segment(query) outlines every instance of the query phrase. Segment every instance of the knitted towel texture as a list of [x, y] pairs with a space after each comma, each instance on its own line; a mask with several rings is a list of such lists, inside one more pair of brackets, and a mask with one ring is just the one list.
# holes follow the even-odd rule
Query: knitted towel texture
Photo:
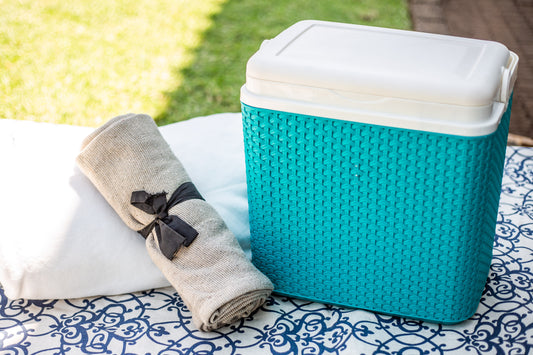
[[[210, 331], [248, 316], [265, 302], [273, 288], [271, 281], [254, 267], [246, 257], [232, 233], [215, 210], [204, 200], [192, 199], [180, 203], [169, 209], [169, 215], [176, 215], [199, 232], [190, 246], [182, 246], [170, 260], [161, 253], [154, 230], [146, 238], [146, 248], [152, 260], [177, 291], [192, 314], [193, 323], [202, 331]], [[129, 228], [139, 231], [152, 222], [155, 217], [131, 205], [130, 200], [133, 191], [143, 190], [151, 194], [166, 192], [168, 198], [181, 184], [191, 181], [182, 165], [161, 135], [153, 119], [148, 115], [129, 114], [116, 117], [97, 129], [84, 140], [77, 161], [80, 168], [96, 187]]]

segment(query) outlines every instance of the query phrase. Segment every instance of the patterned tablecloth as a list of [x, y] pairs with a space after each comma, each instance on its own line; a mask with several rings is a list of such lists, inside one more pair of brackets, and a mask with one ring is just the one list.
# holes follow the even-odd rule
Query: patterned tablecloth
[[527, 354], [533, 351], [533, 149], [508, 147], [494, 247], [494, 254], [488, 281], [476, 314], [469, 320], [457, 325], [440, 325], [281, 297], [271, 297], [259, 311], [248, 319], [215, 332], [203, 333], [196, 330], [192, 323], [190, 314], [172, 287], [137, 293], [84, 299], [35, 301], [7, 299], [0, 288], [0, 354], [7, 354], [212, 354], [476, 354]]

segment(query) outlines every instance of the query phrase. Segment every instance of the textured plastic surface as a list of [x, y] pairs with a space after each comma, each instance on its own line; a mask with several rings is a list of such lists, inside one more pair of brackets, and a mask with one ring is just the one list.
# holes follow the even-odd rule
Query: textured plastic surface
[[510, 113], [510, 102], [498, 130], [491, 135], [480, 137], [463, 137], [336, 120], [242, 106], [253, 263], [274, 281], [276, 293], [312, 300], [444, 323], [456, 323], [468, 318], [475, 312], [485, 284], [490, 264]]

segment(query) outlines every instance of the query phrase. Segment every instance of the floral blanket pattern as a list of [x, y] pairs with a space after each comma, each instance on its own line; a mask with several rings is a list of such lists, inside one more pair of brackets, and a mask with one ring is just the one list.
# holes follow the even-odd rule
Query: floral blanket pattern
[[477, 312], [471, 319], [456, 325], [440, 325], [388, 316], [357, 310], [274, 296], [255, 314], [237, 324], [209, 333], [198, 332], [193, 326], [190, 314], [172, 287], [124, 295], [68, 300], [7, 300], [0, 287], [0, 354], [76, 354], [80, 353], [101, 354], [437, 354], [529, 354], [533, 348], [533, 148], [508, 147], [490, 275]]

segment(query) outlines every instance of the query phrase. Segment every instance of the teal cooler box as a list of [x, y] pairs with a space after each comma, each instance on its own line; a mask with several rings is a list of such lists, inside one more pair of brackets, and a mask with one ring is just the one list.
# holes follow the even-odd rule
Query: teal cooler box
[[488, 275], [491, 259], [511, 105], [511, 94], [515, 79], [518, 57], [500, 43], [439, 35], [319, 21], [301, 21], [271, 40], [265, 41], [247, 64], [246, 82], [241, 91], [253, 263], [272, 280], [277, 294], [442, 323], [455, 323], [469, 318], [476, 310]]

